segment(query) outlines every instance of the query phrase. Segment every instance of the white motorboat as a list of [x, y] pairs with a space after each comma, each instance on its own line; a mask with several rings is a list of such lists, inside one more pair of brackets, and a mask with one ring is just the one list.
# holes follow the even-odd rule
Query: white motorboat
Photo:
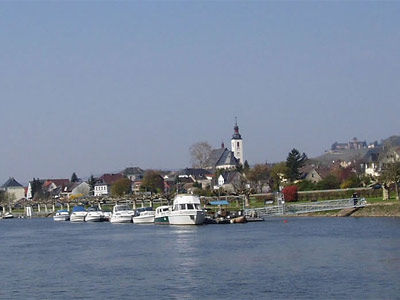
[[75, 206], [72, 211], [72, 212], [70, 216], [70, 222], [85, 222], [85, 218], [87, 214], [87, 212], [83, 206]]
[[160, 225], [168, 225], [169, 223], [169, 216], [171, 211], [171, 207], [169, 206], [160, 206], [156, 208], [155, 214], [154, 223]]
[[2, 217], [2, 219], [10, 219], [14, 218], [14, 215], [10, 212], [6, 212]]
[[53, 215], [53, 220], [56, 221], [67, 221], [71, 218], [70, 217], [68, 210], [64, 210], [66, 209], [62, 210], [58, 210], [54, 216]]
[[93, 206], [88, 208], [87, 214], [85, 217], [85, 221], [88, 222], [100, 222], [105, 221], [105, 217], [103, 212], [97, 207], [93, 207]]
[[152, 207], [149, 207], [145, 208], [141, 208], [136, 211], [136, 215], [132, 218], [133, 222], [133, 223], [137, 224], [154, 223], [155, 212], [154, 212]]
[[132, 218], [135, 214], [135, 212], [127, 205], [115, 205], [113, 208], [113, 212], [111, 216], [110, 221], [112, 223], [132, 223]]
[[178, 194], [174, 199], [172, 211], [170, 212], [169, 219], [169, 224], [174, 225], [196, 225], [203, 224], [205, 219], [205, 214], [201, 207], [200, 201], [199, 197], [193, 195], [183, 194]]

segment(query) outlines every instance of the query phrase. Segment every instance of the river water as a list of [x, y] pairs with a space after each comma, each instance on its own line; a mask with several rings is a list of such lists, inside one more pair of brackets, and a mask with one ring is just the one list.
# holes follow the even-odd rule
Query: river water
[[227, 225], [181, 226], [168, 226], [98, 223], [57, 223], [49, 219], [26, 219], [0, 220], [0, 298], [7, 299], [121, 298], [126, 299], [253, 299], [257, 298], [278, 299], [337, 299], [400, 299], [400, 218], [309, 218], [269, 219], [265, 222]]

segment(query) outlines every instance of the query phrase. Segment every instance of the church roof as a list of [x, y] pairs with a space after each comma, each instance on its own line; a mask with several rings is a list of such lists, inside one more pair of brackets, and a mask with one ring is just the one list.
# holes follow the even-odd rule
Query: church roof
[[238, 165], [238, 160], [234, 157], [234, 153], [231, 151], [225, 148], [224, 151], [221, 156], [216, 165], [216, 166], [229, 165], [235, 166]]
[[17, 187], [22, 187], [22, 185], [16, 181], [13, 177], [11, 177], [3, 184], [2, 188]]
[[218, 148], [220, 149], [215, 149], [211, 151], [209, 158], [207, 162], [207, 166], [210, 168], [214, 168], [218, 166], [229, 165], [234, 166], [238, 165], [238, 160], [234, 157], [234, 153], [226, 148]]

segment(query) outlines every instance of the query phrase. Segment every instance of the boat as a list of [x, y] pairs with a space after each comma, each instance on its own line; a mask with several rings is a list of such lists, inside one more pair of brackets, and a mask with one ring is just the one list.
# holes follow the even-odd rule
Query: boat
[[88, 208], [87, 214], [85, 217], [85, 221], [88, 222], [100, 222], [105, 221], [105, 217], [103, 212], [97, 207], [96, 207], [93, 206]]
[[113, 211], [110, 220], [111, 223], [132, 223], [132, 218], [135, 214], [135, 212], [127, 205], [116, 205], [113, 207]]
[[156, 208], [155, 214], [154, 223], [160, 225], [168, 225], [169, 223], [169, 216], [171, 211], [171, 207], [169, 206], [160, 206]]
[[155, 213], [152, 207], [147, 207], [145, 208], [141, 208], [137, 210], [135, 215], [132, 219], [133, 223], [137, 224], [154, 223], [155, 215]]
[[72, 211], [71, 215], [70, 216], [70, 222], [84, 222], [87, 214], [87, 212], [83, 206], [75, 206]]
[[200, 201], [199, 197], [193, 195], [187, 194], [179, 194], [174, 198], [172, 211], [170, 212], [169, 219], [169, 223], [172, 225], [196, 225], [203, 224], [205, 219], [205, 215], [204, 211], [200, 208]]
[[2, 217], [2, 219], [10, 219], [14, 218], [14, 215], [10, 212], [6, 212]]
[[62, 210], [58, 210], [54, 216], [53, 215], [53, 220], [56, 221], [67, 221], [71, 218], [70, 217], [68, 210], [64, 209]]

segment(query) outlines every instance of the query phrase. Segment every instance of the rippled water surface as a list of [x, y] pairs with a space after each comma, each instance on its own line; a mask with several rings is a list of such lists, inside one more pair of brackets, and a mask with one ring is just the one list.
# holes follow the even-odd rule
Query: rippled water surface
[[175, 299], [189, 298], [202, 299], [240, 299], [269, 298], [274, 299], [313, 298], [400, 299], [400, 219], [390, 218], [308, 218], [270, 219], [264, 222], [244, 224], [193, 226], [188, 227], [99, 223], [56, 223], [49, 219], [28, 219], [0, 220], [0, 298], [23, 299], [27, 298], [44, 299], [74, 298]]

